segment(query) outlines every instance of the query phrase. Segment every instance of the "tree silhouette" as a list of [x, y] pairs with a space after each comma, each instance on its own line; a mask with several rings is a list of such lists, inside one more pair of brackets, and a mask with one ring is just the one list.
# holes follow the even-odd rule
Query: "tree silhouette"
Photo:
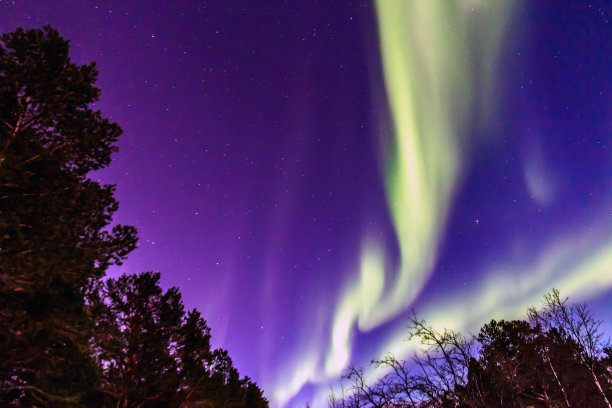
[[478, 339], [482, 347], [479, 360], [482, 371], [482, 375], [488, 379], [486, 390], [488, 404], [492, 406], [508, 406], [517, 407], [530, 405], [535, 407], [542, 406], [559, 406], [563, 399], [561, 393], [563, 387], [556, 387], [554, 376], [543, 358], [545, 345], [544, 338], [539, 326], [532, 327], [528, 322], [519, 320], [509, 321], [492, 321], [481, 328]]
[[57, 31], [47, 26], [42, 30], [18, 30], [1, 36], [0, 57], [0, 399], [2, 405], [39, 406], [99, 406], [130, 407], [205, 406], [231, 408], [268, 407], [261, 391], [250, 379], [240, 377], [226, 351], [210, 349], [210, 329], [196, 310], [185, 313], [180, 294], [175, 287], [163, 292], [159, 285], [159, 274], [151, 273], [101, 280], [110, 264], [119, 264], [136, 245], [136, 231], [132, 226], [109, 226], [118, 204], [113, 196], [114, 186], [102, 185], [89, 179], [86, 174], [109, 165], [121, 129], [89, 106], [99, 98], [100, 90], [94, 86], [97, 76], [95, 64], [78, 66], [69, 61], [69, 42], [61, 38]]
[[[604, 339], [600, 329], [601, 323], [584, 303], [576, 304], [569, 304], [567, 299], [562, 299], [558, 290], [554, 289], [544, 296], [542, 307], [538, 309], [534, 307], [530, 308], [528, 313], [531, 320], [541, 325], [550, 331], [556, 333], [568, 343], [574, 353], [581, 369], [585, 372], [600, 398], [607, 408], [612, 408], [606, 388], [609, 388], [609, 380], [610, 371], [602, 367], [606, 349], [609, 345], [609, 341]], [[608, 381], [602, 381], [602, 375], [604, 379], [607, 373]]]
[[152, 272], [101, 281], [109, 265], [119, 264], [136, 245], [136, 231], [132, 226], [109, 226], [118, 204], [113, 196], [114, 186], [102, 185], [89, 179], [86, 174], [109, 165], [121, 129], [89, 106], [99, 98], [100, 90], [94, 86], [97, 76], [96, 64], [78, 66], [69, 61], [69, 42], [61, 38], [57, 31], [47, 26], [42, 30], [18, 30], [1, 36], [0, 53], [0, 399], [2, 405], [38, 406], [167, 407], [207, 406], [229, 408], [268, 407], [260, 389], [248, 378], [241, 378], [225, 350], [210, 350], [210, 329], [196, 310], [185, 313], [179, 290], [172, 288], [164, 292], [159, 286], [160, 275]]
[[175, 287], [164, 292], [159, 285], [160, 273], [147, 272], [139, 275], [124, 275], [116, 279], [109, 279], [98, 284], [97, 293], [90, 301], [93, 314], [97, 316], [93, 346], [96, 358], [103, 371], [102, 389], [104, 406], [135, 407], [175, 407], [206, 403], [213, 407], [267, 407], [267, 403], [258, 387], [247, 378], [241, 379], [225, 349], [210, 350], [210, 330], [196, 309], [185, 313], [180, 294]]
[[108, 227], [118, 204], [113, 197], [114, 187], [97, 183], [87, 178], [88, 172], [102, 168], [110, 163], [110, 155], [117, 149], [113, 146], [122, 130], [89, 106], [99, 98], [100, 90], [94, 86], [97, 76], [95, 64], [79, 66], [72, 63], [68, 55], [69, 43], [47, 26], [42, 30], [18, 30], [1, 36], [0, 51], [0, 350], [0, 400], [19, 401], [24, 404], [51, 403], [61, 405], [80, 402], [96, 384], [98, 370], [89, 355], [88, 343], [91, 321], [84, 307], [84, 290], [94, 280], [102, 276], [109, 265], [120, 262], [136, 245], [135, 228], [124, 226]]
[[600, 329], [600, 323], [585, 304], [570, 305], [567, 300], [560, 299], [558, 291], [554, 290], [545, 296], [542, 308], [529, 308], [527, 320], [492, 321], [484, 325], [476, 336], [466, 335], [449, 330], [438, 331], [414, 316], [408, 338], [418, 340], [422, 348], [409, 360], [400, 360], [391, 354], [373, 364], [373, 369], [383, 369], [385, 374], [375, 383], [367, 383], [364, 368], [350, 368], [345, 376], [349, 383], [339, 398], [332, 394], [328, 406], [336, 408], [465, 408], [574, 407], [607, 407], [612, 393], [612, 352]]

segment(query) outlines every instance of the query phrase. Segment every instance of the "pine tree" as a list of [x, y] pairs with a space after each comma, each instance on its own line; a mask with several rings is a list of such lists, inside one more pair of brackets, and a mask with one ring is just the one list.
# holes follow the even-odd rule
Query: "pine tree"
[[96, 296], [89, 302], [97, 317], [93, 341], [96, 358], [103, 371], [102, 394], [103, 406], [138, 407], [168, 407], [209, 406], [217, 408], [264, 408], [268, 406], [259, 388], [247, 378], [240, 378], [227, 352], [221, 349], [211, 350], [210, 341], [210, 329], [196, 310], [185, 313], [180, 293], [174, 287], [164, 292], [159, 285], [160, 273], [147, 272], [137, 275], [126, 275], [99, 283]]
[[114, 186], [102, 185], [89, 179], [86, 174], [109, 165], [121, 128], [90, 108], [101, 93], [95, 86], [97, 71], [95, 64], [76, 66], [69, 58], [69, 43], [50, 27], [42, 29], [18, 30], [1, 36], [0, 49], [0, 351], [0, 401], [19, 401], [23, 404], [64, 405], [80, 403], [96, 385], [99, 371], [90, 355], [88, 342], [93, 323], [84, 303], [86, 288], [104, 274], [109, 265], [120, 262], [136, 246], [136, 233], [133, 227], [117, 225], [110, 228], [111, 219], [118, 206], [113, 196]]

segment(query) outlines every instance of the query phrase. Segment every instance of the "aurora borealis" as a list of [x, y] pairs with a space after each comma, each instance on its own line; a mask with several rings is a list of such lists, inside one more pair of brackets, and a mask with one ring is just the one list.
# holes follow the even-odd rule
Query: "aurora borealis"
[[[334, 323], [331, 351], [327, 367], [328, 373], [339, 374], [345, 369], [349, 360], [349, 333], [355, 319], [362, 330], [370, 330], [393, 318], [410, 306], [425, 285], [435, 263], [438, 240], [446, 221], [449, 205], [461, 171], [460, 136], [466, 132], [466, 124], [475, 95], [471, 69], [485, 72], [493, 66], [497, 44], [492, 44], [499, 36], [507, 6], [479, 3], [481, 12], [487, 17], [475, 16], [471, 9], [459, 3], [413, 2], [381, 2], [377, 3], [383, 70], [392, 118], [390, 133], [394, 135], [387, 149], [384, 171], [388, 203], [399, 245], [400, 257], [395, 278], [385, 292], [385, 262], [377, 243], [367, 237], [360, 270], [360, 281], [340, 304]], [[479, 81], [478, 86], [491, 87], [485, 81]], [[415, 24], [406, 25], [413, 17]]]
[[179, 286], [188, 308], [198, 308], [211, 326], [214, 345], [227, 348], [240, 372], [253, 378], [264, 390], [273, 407], [321, 407], [348, 365], [364, 366], [389, 352], [405, 358], [413, 347], [406, 339], [406, 325], [412, 309], [435, 326], [471, 331], [492, 317], [518, 318], [553, 286], [574, 300], [588, 300], [610, 331], [612, 327], [612, 37], [609, 1], [570, 3], [478, 0], [307, 2], [180, 1], [176, 2], [90, 1], [43, 2], [0, 1], [1, 32], [50, 24], [71, 40], [73, 59], [82, 63], [96, 60], [100, 71], [101, 110], [125, 130], [112, 166], [94, 177], [116, 185], [120, 208], [117, 221], [139, 228], [140, 246], [117, 273], [160, 270], [163, 286]]

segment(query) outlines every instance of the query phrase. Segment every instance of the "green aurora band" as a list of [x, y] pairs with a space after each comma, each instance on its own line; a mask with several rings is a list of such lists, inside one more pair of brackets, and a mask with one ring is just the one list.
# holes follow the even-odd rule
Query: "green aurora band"
[[[365, 332], [392, 321], [408, 309], [429, 279], [437, 258], [437, 249], [445, 227], [455, 191], [458, 187], [471, 142], [466, 136], [471, 120], [485, 126], [486, 118], [494, 114], [493, 78], [502, 37], [516, 2], [498, 0], [376, 0], [383, 72], [391, 120], [391, 134], [383, 143], [385, 184], [389, 209], [396, 233], [400, 257], [396, 270], [390, 270], [388, 252], [379, 242], [365, 234], [359, 272], [352, 282], [348, 282], [334, 309], [329, 348], [315, 342], [309, 349], [300, 351], [292, 365], [279, 375], [272, 397], [273, 406], [284, 406], [308, 383], [316, 385], [312, 407], [324, 407], [331, 387], [338, 390], [342, 370], [354, 363], [351, 340], [357, 331]], [[435, 327], [466, 331], [475, 330], [491, 318], [522, 318], [528, 306], [536, 304], [544, 293], [555, 287], [574, 300], [583, 300], [601, 293], [612, 286], [612, 235], [598, 227], [600, 219], [596, 215], [581, 233], [569, 227], [564, 235], [553, 239], [529, 260], [519, 265], [503, 259], [506, 254], [482, 272], [469, 289], [461, 288], [439, 300], [422, 306], [418, 314]], [[406, 359], [418, 346], [406, 340], [405, 325], [397, 325], [371, 358], [381, 358], [389, 352]], [[552, 200], [552, 193], [538, 194], [535, 188], [548, 181], [527, 162], [526, 186], [538, 202]], [[385, 373], [370, 369], [366, 374], [367, 383], [373, 383]]]
[[[395, 1], [381, 0], [376, 2], [384, 78], [391, 112], [393, 135], [387, 147], [386, 186], [389, 208], [395, 228], [401, 257], [399, 267], [391, 282], [386, 281], [384, 251], [366, 238], [362, 258], [359, 278], [344, 295], [335, 314], [332, 332], [332, 348], [326, 359], [327, 375], [338, 375], [350, 361], [350, 338], [356, 322], [361, 331], [370, 330], [394, 318], [411, 304], [427, 282], [436, 260], [436, 250], [445, 225], [454, 191], [460, 177], [465, 144], [460, 144], [475, 108], [486, 101], [477, 99], [475, 87], [485, 88], [484, 98], [488, 98], [497, 49], [510, 3], [493, 1]], [[475, 75], [482, 75], [477, 83]]]

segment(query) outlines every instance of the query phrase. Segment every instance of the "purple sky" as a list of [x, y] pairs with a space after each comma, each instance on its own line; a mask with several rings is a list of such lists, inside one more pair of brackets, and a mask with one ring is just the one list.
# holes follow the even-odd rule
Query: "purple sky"
[[[273, 405], [303, 406], [304, 401], [313, 401], [336, 380], [315, 370], [295, 379], [309, 357], [323, 365], [330, 344], [331, 326], [345, 289], [358, 273], [364, 233], [384, 246], [390, 264], [397, 264], [401, 256], [387, 202], [381, 140], [388, 111], [374, 4], [364, 1], [328, 2], [186, 1], [0, 1], [0, 32], [50, 24], [71, 41], [71, 58], [80, 63], [97, 61], [102, 99], [96, 106], [125, 130], [111, 166], [93, 177], [116, 185], [120, 208], [115, 221], [137, 226], [141, 243], [122, 268], [109, 274], [161, 270], [164, 287], [179, 286], [187, 308], [198, 308], [211, 326], [214, 344], [228, 349], [239, 370], [261, 384]], [[578, 283], [611, 239], [612, 211], [612, 31], [609, 2], [603, 0], [563, 6], [547, 2], [520, 2], [503, 32], [495, 81], [497, 113], [486, 131], [474, 124], [463, 138], [478, 141], [467, 156], [440, 238], [432, 274], [413, 306], [433, 310], [447, 298], [461, 303], [480, 294], [479, 285], [496, 277], [526, 276], [554, 264], [544, 284], [553, 287], [566, 268], [575, 269]], [[398, 329], [405, 327], [407, 313], [401, 313], [370, 331], [353, 331], [351, 364], [363, 364], [374, 358]], [[606, 324], [610, 324], [609, 281], [600, 278], [601, 289], [577, 291], [576, 296], [591, 300]], [[293, 400], [279, 399], [277, 390], [289, 390], [292, 382], [297, 389]]]

